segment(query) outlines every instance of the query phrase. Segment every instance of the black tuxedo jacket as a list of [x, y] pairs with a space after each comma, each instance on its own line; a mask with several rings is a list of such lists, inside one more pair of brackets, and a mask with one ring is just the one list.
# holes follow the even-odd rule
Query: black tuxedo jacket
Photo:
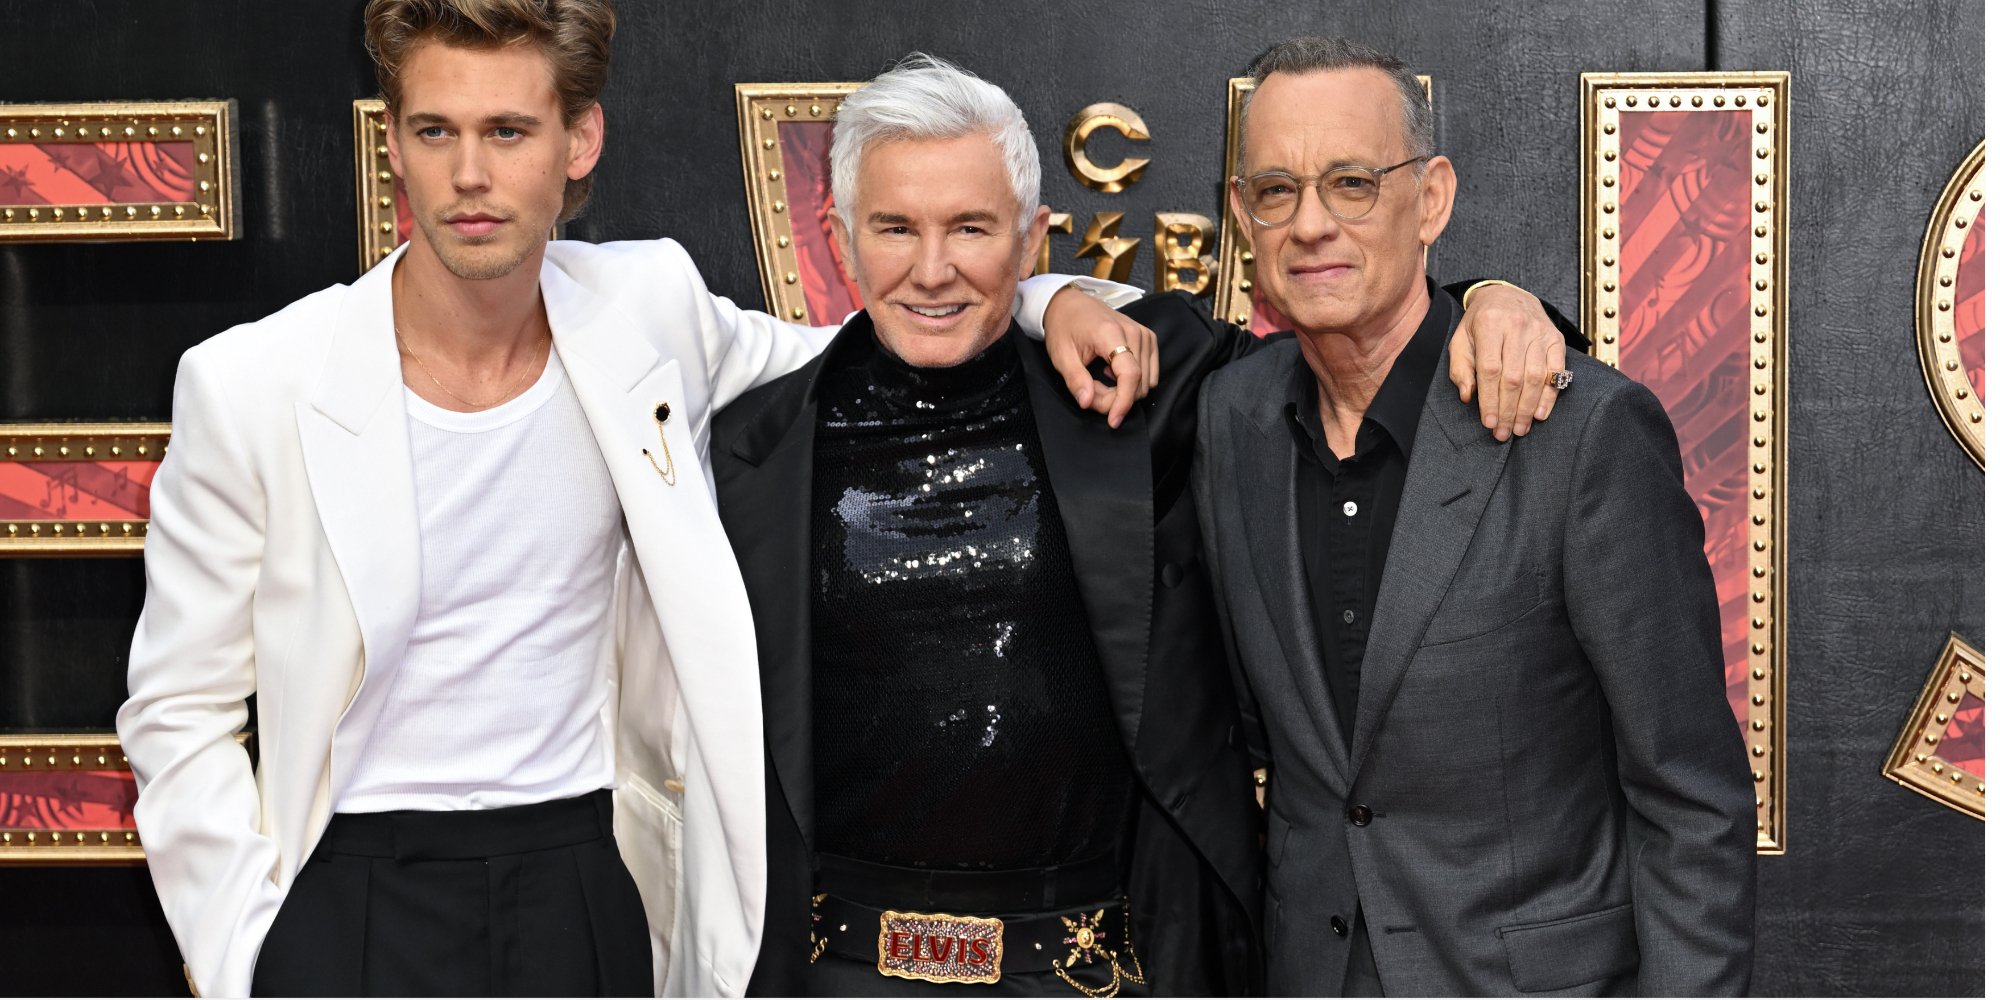
[[[1116, 431], [1097, 413], [1079, 411], [1041, 347], [1016, 330], [1036, 425], [1069, 543], [1077, 582], [1121, 734], [1142, 789], [1128, 879], [1136, 953], [1156, 991], [1185, 994], [1249, 994], [1262, 986], [1254, 915], [1261, 911], [1257, 815], [1248, 756], [1209, 586], [1188, 482], [1199, 384], [1207, 374], [1256, 345], [1253, 337], [1212, 323], [1187, 296], [1145, 298], [1125, 311], [1160, 334], [1161, 383]], [[763, 946], [749, 990], [756, 995], [797, 995], [808, 956], [813, 841], [808, 524], [822, 359], [742, 397], [717, 417], [712, 458], [722, 518], [741, 566], [757, 623], [767, 748], [769, 883]], [[824, 357], [874, 330], [864, 314], [848, 324]]]

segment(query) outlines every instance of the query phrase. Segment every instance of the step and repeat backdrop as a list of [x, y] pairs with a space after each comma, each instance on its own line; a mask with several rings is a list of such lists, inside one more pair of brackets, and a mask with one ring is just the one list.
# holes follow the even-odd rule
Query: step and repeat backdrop
[[[1973, 995], [1983, 983], [1984, 11], [1969, 0], [1906, 7], [1664, 0], [1468, 11], [1449, 3], [1367, 0], [1330, 10], [1166, 2], [1132, 13], [1109, 4], [925, 9], [867, 3], [623, 4], [606, 107], [608, 145], [590, 207], [560, 235], [585, 241], [677, 237], [718, 292], [799, 322], [836, 322], [860, 303], [830, 238], [827, 152], [842, 97], [909, 50], [959, 61], [1014, 93], [1039, 138], [1053, 226], [1039, 266], [1204, 296], [1216, 315], [1266, 334], [1289, 325], [1258, 293], [1255, 257], [1222, 203], [1252, 57], [1295, 33], [1346, 34], [1402, 56], [1423, 74], [1462, 187], [1453, 223], [1429, 260], [1438, 278], [1507, 277], [1573, 313], [1598, 357], [1651, 386], [1673, 418], [1717, 581], [1731, 698], [1759, 795], [1758, 993]], [[143, 582], [148, 483], [167, 448], [175, 359], [202, 338], [365, 270], [410, 236], [409, 213], [390, 167], [355, 0], [302, 6], [219, 0], [165, 8], [133, 0], [92, 5], [0, 4], [0, 144], [0, 934], [0, 992], [168, 993], [181, 989], [178, 953], [153, 901], [131, 812], [135, 786], [111, 728]]]

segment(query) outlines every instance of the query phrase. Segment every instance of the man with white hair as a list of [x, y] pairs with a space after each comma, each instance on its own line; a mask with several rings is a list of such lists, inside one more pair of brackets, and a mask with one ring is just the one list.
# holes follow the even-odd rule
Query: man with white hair
[[[1257, 814], [1250, 770], [1187, 487], [1196, 393], [1203, 377], [1258, 341], [1205, 318], [1185, 295], [1150, 296], [1124, 312], [1159, 333], [1160, 384], [1122, 421], [1095, 420], [1038, 351], [1027, 350], [1006, 311], [1047, 230], [1036, 149], [1018, 107], [998, 88], [948, 64], [918, 54], [848, 97], [836, 122], [832, 155], [837, 237], [866, 303], [818, 361], [750, 393], [717, 417], [713, 458], [720, 509], [757, 619], [767, 757], [769, 883], [762, 951], [750, 987], [758, 995], [880, 995], [985, 988], [1005, 995], [1246, 994], [1259, 988]], [[1539, 314], [1529, 330], [1489, 307], [1476, 336], [1560, 341]]]

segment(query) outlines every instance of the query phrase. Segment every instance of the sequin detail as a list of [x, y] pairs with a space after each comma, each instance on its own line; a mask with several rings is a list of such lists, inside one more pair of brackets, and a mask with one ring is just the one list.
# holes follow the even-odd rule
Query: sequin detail
[[875, 862], [921, 867], [1020, 868], [1079, 861], [1116, 849], [1135, 787], [1075, 584], [1068, 543], [1034, 427], [1022, 365], [1009, 339], [958, 366], [926, 370], [907, 366], [873, 346], [830, 361], [822, 382], [813, 492], [813, 678], [816, 841], [819, 850]]

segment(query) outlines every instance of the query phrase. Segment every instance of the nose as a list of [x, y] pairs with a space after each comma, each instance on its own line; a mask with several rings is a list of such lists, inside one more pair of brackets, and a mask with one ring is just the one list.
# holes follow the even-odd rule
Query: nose
[[453, 161], [452, 182], [456, 190], [462, 192], [484, 191], [489, 185], [489, 175], [484, 144], [476, 140], [455, 143], [452, 151]]
[[956, 268], [951, 258], [949, 239], [942, 237], [926, 237], [920, 241], [917, 258], [910, 275], [911, 283], [919, 288], [934, 289], [946, 287], [956, 281]]
[[1316, 190], [1300, 191], [1298, 207], [1287, 234], [1291, 240], [1303, 244], [1314, 244], [1336, 237], [1340, 231], [1340, 220], [1331, 214]]

